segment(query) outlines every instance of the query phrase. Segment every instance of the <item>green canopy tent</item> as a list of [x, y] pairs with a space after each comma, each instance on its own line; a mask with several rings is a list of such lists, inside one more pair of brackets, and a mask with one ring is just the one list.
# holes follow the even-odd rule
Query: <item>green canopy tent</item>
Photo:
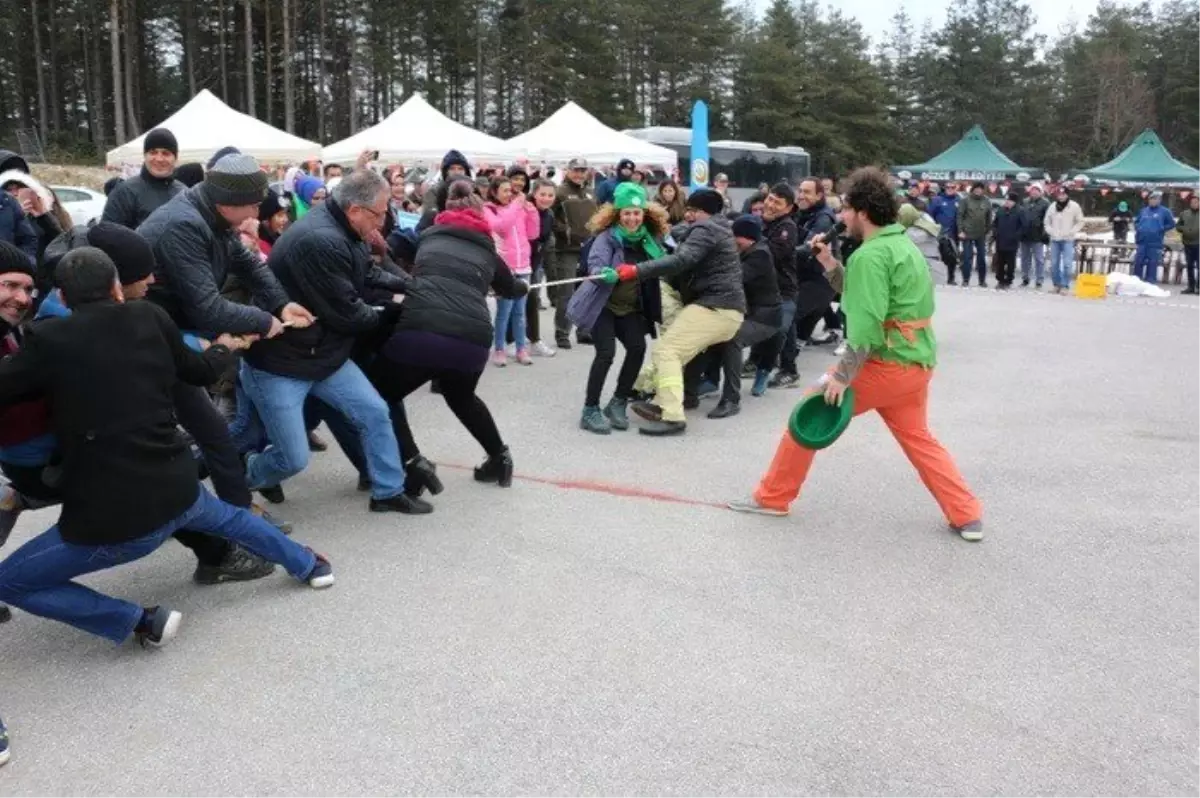
[[1079, 172], [1080, 176], [1101, 184], [1133, 187], [1148, 186], [1195, 188], [1200, 181], [1200, 170], [1176, 159], [1171, 155], [1153, 130], [1147, 129], [1137, 136], [1133, 142], [1113, 160], [1095, 167]]
[[1009, 180], [1024, 182], [1042, 177], [1044, 171], [1020, 166], [1005, 155], [989, 140], [980, 126], [976, 124], [954, 145], [925, 163], [892, 167], [892, 173], [901, 179], [946, 182], [1000, 181]]

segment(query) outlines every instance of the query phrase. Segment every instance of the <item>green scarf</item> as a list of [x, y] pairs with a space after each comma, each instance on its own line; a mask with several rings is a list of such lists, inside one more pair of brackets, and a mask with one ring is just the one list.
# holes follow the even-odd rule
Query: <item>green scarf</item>
[[644, 224], [635, 231], [631, 232], [619, 224], [612, 227], [615, 239], [623, 246], [640, 246], [651, 259], [657, 259], [666, 255], [664, 250]]

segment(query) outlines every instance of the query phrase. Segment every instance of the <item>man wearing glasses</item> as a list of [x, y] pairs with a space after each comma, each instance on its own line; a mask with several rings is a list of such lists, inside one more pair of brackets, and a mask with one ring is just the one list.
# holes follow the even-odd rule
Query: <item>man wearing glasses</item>
[[404, 470], [388, 407], [350, 356], [357, 338], [378, 329], [395, 310], [408, 279], [374, 264], [369, 247], [381, 247], [379, 229], [387, 212], [390, 190], [386, 181], [372, 170], [358, 169], [343, 179], [334, 189], [330, 197], [289, 228], [274, 245], [267, 264], [289, 297], [311, 311], [315, 321], [309, 326], [290, 329], [281, 336], [255, 344], [245, 355], [240, 374], [243, 389], [256, 408], [270, 444], [263, 452], [247, 456], [247, 479], [251, 490], [270, 489], [307, 467], [309, 448], [303, 406], [311, 394], [357, 426], [371, 484], [370, 510], [377, 512], [428, 513], [433, 507], [404, 493]]

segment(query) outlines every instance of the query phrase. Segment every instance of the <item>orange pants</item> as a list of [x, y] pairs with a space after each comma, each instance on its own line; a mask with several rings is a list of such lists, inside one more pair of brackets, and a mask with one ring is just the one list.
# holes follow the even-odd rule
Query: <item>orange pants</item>
[[[958, 526], [981, 519], [982, 507], [967, 486], [949, 454], [929, 431], [927, 420], [928, 387], [933, 370], [870, 359], [853, 381], [855, 417], [871, 410], [877, 411], [952, 525]], [[764, 507], [785, 510], [797, 498], [814, 459], [815, 451], [799, 446], [785, 430], [769, 469], [754, 494], [755, 500]]]

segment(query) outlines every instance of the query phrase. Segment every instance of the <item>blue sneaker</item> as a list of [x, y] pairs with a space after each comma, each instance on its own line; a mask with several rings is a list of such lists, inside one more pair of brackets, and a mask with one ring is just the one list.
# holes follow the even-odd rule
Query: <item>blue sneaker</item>
[[0, 767], [9, 761], [10, 755], [9, 741], [6, 727], [0, 718]]
[[751, 391], [751, 395], [755, 397], [760, 397], [766, 394], [771, 373], [770, 369], [758, 369], [756, 373]]
[[334, 584], [334, 576], [331, 564], [327, 558], [308, 547], [306, 547], [316, 558], [312, 571], [304, 581], [312, 588], [319, 589], [330, 587]]
[[699, 398], [706, 398], [718, 394], [720, 391], [720, 387], [716, 384], [707, 380], [703, 380], [698, 387], [697, 394]]

